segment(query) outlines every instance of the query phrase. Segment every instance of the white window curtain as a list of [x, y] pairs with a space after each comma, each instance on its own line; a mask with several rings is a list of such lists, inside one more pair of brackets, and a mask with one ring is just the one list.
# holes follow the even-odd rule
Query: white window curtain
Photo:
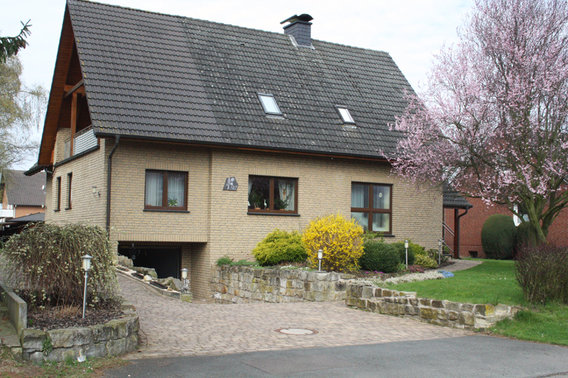
[[168, 207], [183, 207], [185, 204], [185, 175], [180, 173], [176, 173], [168, 172]]
[[279, 179], [278, 182], [278, 187], [280, 199], [286, 202], [285, 210], [293, 211], [295, 207], [295, 186], [293, 181], [289, 180], [285, 180]]
[[249, 209], [251, 206], [251, 201], [250, 203], [251, 196], [250, 198], [252, 187], [252, 180], [250, 176], [249, 175], [248, 186], [248, 205]]
[[390, 187], [388, 186], [375, 185], [373, 189], [373, 207], [376, 209], [390, 209]]
[[351, 207], [358, 208], [368, 208], [368, 186], [364, 184], [352, 184], [352, 190]]
[[163, 186], [163, 177], [161, 172], [146, 172], [146, 197], [145, 201], [147, 206], [162, 206]]

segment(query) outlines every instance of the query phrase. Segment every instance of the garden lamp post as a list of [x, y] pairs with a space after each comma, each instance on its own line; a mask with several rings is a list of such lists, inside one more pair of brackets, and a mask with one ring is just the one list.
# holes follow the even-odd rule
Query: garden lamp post
[[319, 248], [317, 256], [318, 258], [318, 271], [321, 272], [321, 267], [323, 256], [323, 250]]
[[86, 303], [87, 291], [87, 287], [88, 273], [91, 268], [91, 262], [92, 256], [91, 256], [87, 254], [83, 256], [82, 257], [82, 267], [85, 272], [84, 292], [83, 303], [83, 308], [82, 317], [84, 320], [85, 316]]
[[443, 244], [443, 240], [441, 239], [439, 239], [439, 249], [438, 253], [439, 251], [438, 258], [438, 265], [442, 264], [441, 263], [441, 259]]
[[187, 281], [188, 274], [188, 270], [187, 268], [183, 268], [181, 269], [182, 285], [182, 293], [187, 293], [188, 289], [188, 279]]
[[407, 270], [408, 268], [408, 253], [409, 241], [407, 240], [405, 240], [404, 245], [405, 249], [406, 265]]

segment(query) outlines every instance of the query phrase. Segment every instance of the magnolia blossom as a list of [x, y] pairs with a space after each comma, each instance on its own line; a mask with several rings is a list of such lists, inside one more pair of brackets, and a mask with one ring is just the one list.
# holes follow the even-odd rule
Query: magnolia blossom
[[[415, 182], [427, 181], [433, 183], [449, 182], [457, 190], [492, 203], [507, 204], [514, 214], [526, 213], [533, 231], [538, 241], [545, 241], [548, 228], [558, 213], [568, 202], [568, 194], [565, 180], [568, 175], [568, 2], [564, 0], [478, 0], [466, 25], [460, 32], [460, 43], [439, 53], [431, 75], [428, 90], [419, 96], [411, 95], [406, 113], [396, 121], [394, 128], [407, 136], [399, 142], [393, 165], [396, 172]], [[519, 204], [519, 210], [514, 210], [514, 204]]]

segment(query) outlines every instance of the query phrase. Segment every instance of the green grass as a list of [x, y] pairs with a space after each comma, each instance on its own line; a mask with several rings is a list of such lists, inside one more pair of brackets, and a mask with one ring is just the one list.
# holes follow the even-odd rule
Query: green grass
[[482, 264], [468, 270], [455, 272], [455, 277], [443, 279], [399, 284], [388, 286], [397, 290], [410, 291], [416, 291], [419, 297], [442, 299], [459, 302], [481, 304], [489, 303], [494, 304], [499, 303], [503, 304], [523, 306], [526, 310], [521, 311], [512, 319], [508, 319], [498, 323], [490, 330], [494, 333], [520, 339], [562, 345], [568, 345], [568, 305], [553, 303], [536, 306], [530, 304], [524, 299], [522, 291], [515, 278], [515, 269], [513, 261], [483, 260]]
[[390, 287], [405, 291], [416, 291], [419, 297], [442, 299], [459, 302], [484, 304], [489, 303], [494, 304], [525, 305], [522, 291], [517, 282], [515, 276], [514, 262], [509, 260], [483, 260], [482, 264], [467, 270], [454, 272], [455, 277], [439, 280], [431, 280], [390, 285]]

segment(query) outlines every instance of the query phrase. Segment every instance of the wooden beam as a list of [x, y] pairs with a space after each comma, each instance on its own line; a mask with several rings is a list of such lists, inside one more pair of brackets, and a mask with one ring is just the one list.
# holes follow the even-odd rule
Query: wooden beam
[[74, 143], [74, 139], [76, 131], [77, 123], [77, 92], [73, 92], [72, 95], [71, 111], [70, 122], [71, 133], [70, 148], [70, 157], [73, 156]]
[[64, 88], [65, 93], [63, 97], [65, 98], [76, 92], [83, 94], [85, 93], [84, 85], [84, 81], [80, 80], [78, 83], [73, 86], [69, 85], [65, 85]]

